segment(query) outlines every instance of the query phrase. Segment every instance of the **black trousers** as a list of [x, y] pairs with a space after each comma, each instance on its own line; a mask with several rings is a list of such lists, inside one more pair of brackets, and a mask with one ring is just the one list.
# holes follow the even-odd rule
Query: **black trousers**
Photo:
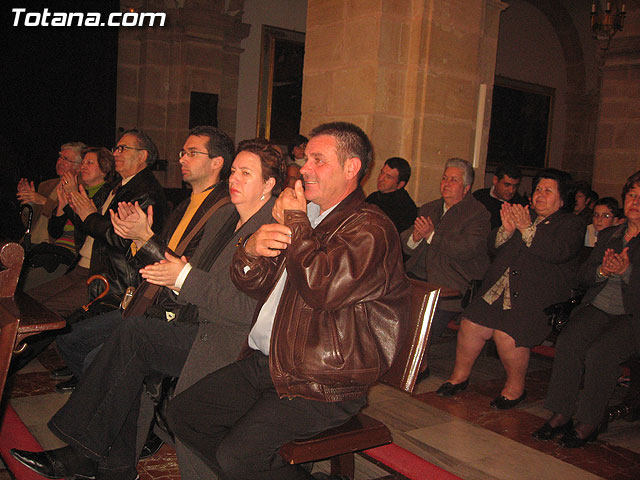
[[610, 315], [595, 307], [590, 306], [578, 307], [572, 314], [571, 318], [558, 337], [552, 373], [544, 408], [571, 417], [580, 422], [596, 425], [602, 421], [615, 386], [620, 370], [619, 364], [637, 353], [629, 315]]
[[168, 410], [168, 421], [174, 434], [200, 455], [207, 464], [224, 480], [293, 480], [314, 478], [300, 466], [285, 463], [278, 454], [279, 447], [294, 439], [308, 438], [327, 429], [343, 424], [359, 411], [366, 402], [365, 396], [354, 400], [330, 403], [299, 398], [280, 398], [271, 380], [268, 357], [258, 351], [249, 357], [210, 374], [171, 400]]
[[99, 462], [101, 478], [128, 478], [134, 471], [137, 463], [136, 448], [137, 422], [141, 395], [145, 378], [152, 375], [178, 376], [186, 360], [198, 329], [197, 325], [166, 321], [145, 317], [135, 317], [124, 320], [103, 345], [90, 367], [85, 371], [78, 385], [65, 405], [53, 416], [48, 425], [54, 434], [85, 455]]

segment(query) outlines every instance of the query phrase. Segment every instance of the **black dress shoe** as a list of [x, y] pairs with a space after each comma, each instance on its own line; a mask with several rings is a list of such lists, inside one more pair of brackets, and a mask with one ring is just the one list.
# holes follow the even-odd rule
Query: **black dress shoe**
[[559, 445], [565, 448], [578, 448], [584, 446], [586, 443], [591, 442], [596, 440], [600, 430], [596, 427], [588, 436], [584, 438], [580, 438], [578, 434], [574, 428], [573, 428], [562, 437], [559, 441]]
[[15, 449], [11, 449], [11, 453], [14, 458], [27, 467], [42, 476], [51, 479], [57, 479], [64, 478], [67, 474], [64, 466], [55, 455], [51, 455], [50, 451], [36, 452], [26, 451]]
[[58, 383], [55, 387], [56, 392], [61, 393], [68, 393], [73, 391], [77, 385], [78, 383], [78, 379], [74, 376], [72, 376], [72, 377], [65, 381]]
[[[87, 458], [73, 453], [72, 447], [64, 447], [59, 449], [36, 452], [15, 449], [11, 449], [11, 453], [14, 458], [27, 467], [45, 478], [56, 479], [64, 478], [70, 480], [91, 480], [95, 479], [96, 464]], [[72, 469], [68, 468], [64, 460], [61, 456], [66, 457], [66, 461], [76, 466]]]
[[505, 397], [501, 395], [495, 398], [490, 404], [491, 407], [495, 409], [504, 410], [510, 409], [514, 407], [518, 404], [525, 399], [527, 394], [526, 389], [518, 399], [510, 400]]
[[573, 429], [573, 421], [570, 419], [566, 424], [555, 427], [553, 427], [547, 422], [545, 422], [544, 425], [532, 433], [533, 437], [539, 440], [549, 440], [553, 439], [559, 435], [563, 435], [567, 433]]
[[56, 379], [71, 376], [72, 374], [71, 370], [67, 367], [65, 367], [67, 366], [52, 370], [50, 376], [51, 378]]
[[454, 395], [458, 392], [466, 389], [469, 383], [469, 379], [457, 384], [453, 384], [450, 382], [446, 382], [440, 386], [436, 392], [439, 396], [444, 397], [450, 397]]
[[141, 451], [140, 459], [143, 459], [151, 457], [157, 453], [164, 443], [164, 441], [152, 432], [150, 432]]

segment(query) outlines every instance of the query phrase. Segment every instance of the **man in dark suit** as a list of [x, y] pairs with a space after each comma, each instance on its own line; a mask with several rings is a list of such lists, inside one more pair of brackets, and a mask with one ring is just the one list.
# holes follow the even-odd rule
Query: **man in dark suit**
[[518, 192], [518, 188], [521, 182], [522, 172], [517, 166], [509, 164], [497, 166], [495, 174], [492, 180], [492, 187], [477, 190], [472, 194], [476, 199], [484, 205], [491, 215], [491, 229], [498, 228], [501, 224], [500, 212], [502, 204], [506, 202], [513, 204], [527, 205], [529, 203], [527, 199], [521, 196]]
[[[414, 226], [401, 234], [404, 253], [409, 256], [405, 263], [406, 271], [415, 277], [465, 293], [471, 280], [482, 279], [489, 262], [487, 250], [487, 238], [490, 231], [489, 212], [469, 193], [474, 180], [474, 170], [470, 163], [462, 159], [452, 158], [447, 161], [440, 184], [441, 198], [428, 203], [420, 207]], [[460, 299], [444, 300], [440, 302], [433, 321], [433, 335], [438, 336], [444, 331], [448, 322], [456, 316], [461, 309]]]

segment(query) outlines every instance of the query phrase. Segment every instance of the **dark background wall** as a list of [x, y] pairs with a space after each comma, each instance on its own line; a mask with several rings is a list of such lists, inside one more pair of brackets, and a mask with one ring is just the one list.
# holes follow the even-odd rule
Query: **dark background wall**
[[115, 140], [115, 113], [118, 29], [111, 27], [36, 27], [14, 26], [13, 8], [26, 8], [27, 12], [42, 12], [45, 7], [51, 12], [100, 12], [105, 15], [119, 10], [119, 2], [111, 0], [57, 1], [23, 1], [4, 3], [1, 8], [2, 28], [0, 35], [3, 68], [0, 83], [2, 94], [0, 113], [4, 125], [0, 129], [0, 162], [2, 166], [0, 183], [0, 238], [15, 238], [21, 228], [15, 221], [18, 207], [15, 197], [15, 188], [19, 178], [24, 177], [38, 181], [55, 176], [55, 165], [60, 145], [65, 142], [79, 140], [91, 145], [112, 147]]

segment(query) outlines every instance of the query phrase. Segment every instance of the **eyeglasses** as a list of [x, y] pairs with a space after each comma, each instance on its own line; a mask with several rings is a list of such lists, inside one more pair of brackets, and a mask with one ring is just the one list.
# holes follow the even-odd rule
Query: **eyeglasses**
[[73, 160], [67, 158], [62, 155], [62, 152], [59, 152], [59, 156], [58, 158], [68, 163], [73, 164], [79, 164], [82, 162]]
[[143, 151], [145, 150], [144, 148], [140, 148], [132, 147], [122, 144], [116, 146], [111, 149], [112, 153], [123, 153], [124, 149], [129, 150]]
[[184, 156], [186, 156], [192, 158], [199, 154], [210, 156], [208, 152], [203, 152], [192, 150], [180, 150], [179, 153], [179, 159], [180, 159]]
[[614, 216], [613, 214], [605, 213], [600, 214], [595, 212], [592, 215], [593, 218], [602, 218], [606, 219], [613, 218]]

